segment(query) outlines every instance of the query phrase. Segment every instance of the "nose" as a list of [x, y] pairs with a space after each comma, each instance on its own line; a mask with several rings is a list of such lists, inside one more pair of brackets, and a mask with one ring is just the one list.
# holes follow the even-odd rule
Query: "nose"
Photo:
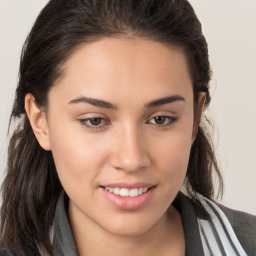
[[151, 162], [150, 159], [149, 152], [146, 141], [145, 137], [139, 129], [128, 127], [125, 129], [120, 129], [116, 135], [114, 144], [112, 147], [111, 164], [114, 168], [118, 170], [122, 170], [128, 172], [135, 172], [144, 169], [149, 166]]

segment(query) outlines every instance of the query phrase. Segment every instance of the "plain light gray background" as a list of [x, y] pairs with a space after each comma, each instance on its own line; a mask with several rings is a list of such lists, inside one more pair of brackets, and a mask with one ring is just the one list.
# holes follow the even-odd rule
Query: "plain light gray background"
[[[222, 203], [230, 207], [256, 214], [256, 135], [256, 31], [255, 27], [256, 21], [256, 0], [190, 0], [202, 23], [204, 32], [208, 42], [211, 63], [213, 71], [213, 78], [211, 85], [212, 103], [208, 114], [215, 122], [214, 138], [217, 148], [217, 154], [224, 178], [225, 188]], [[7, 133], [8, 121], [14, 97], [14, 92], [17, 84], [19, 59], [22, 45], [35, 19], [42, 7], [46, 4], [47, 0], [0, 0], [0, 184], [3, 176], [7, 154], [7, 146], [8, 142]]]

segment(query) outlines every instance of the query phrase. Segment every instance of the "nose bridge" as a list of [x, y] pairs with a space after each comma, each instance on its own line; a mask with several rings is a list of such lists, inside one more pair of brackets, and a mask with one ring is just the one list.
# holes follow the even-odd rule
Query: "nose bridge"
[[123, 124], [119, 129], [116, 136], [115, 143], [112, 156], [112, 164], [115, 168], [120, 169], [127, 171], [137, 171], [148, 166], [150, 162], [149, 156], [147, 150], [145, 138], [143, 134], [143, 130], [138, 127], [138, 125], [132, 124]]

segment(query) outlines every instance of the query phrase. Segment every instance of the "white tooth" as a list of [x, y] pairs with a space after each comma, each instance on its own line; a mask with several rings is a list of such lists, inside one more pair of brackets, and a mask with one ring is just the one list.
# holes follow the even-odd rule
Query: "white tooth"
[[138, 188], [133, 188], [135, 189], [131, 189], [129, 193], [130, 198], [131, 197], [135, 197], [139, 195], [139, 193]]
[[129, 189], [125, 188], [121, 188], [120, 191], [120, 196], [126, 197], [129, 196]]
[[113, 193], [117, 195], [120, 195], [120, 188], [116, 188], [118, 187], [114, 188]]
[[140, 195], [146, 192], [148, 189], [147, 187], [141, 188], [143, 187], [139, 188], [134, 188], [130, 190], [126, 188], [122, 188], [114, 187], [116, 188], [110, 187], [105, 187], [106, 190], [117, 195], [119, 195], [125, 197], [135, 197]]

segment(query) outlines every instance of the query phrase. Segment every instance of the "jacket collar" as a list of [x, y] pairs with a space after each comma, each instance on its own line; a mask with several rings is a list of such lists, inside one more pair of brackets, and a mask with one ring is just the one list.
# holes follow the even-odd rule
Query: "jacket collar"
[[204, 253], [199, 230], [197, 218], [197, 207], [195, 202], [191, 199], [186, 196], [181, 192], [179, 192], [172, 204], [178, 211], [180, 213], [182, 221], [184, 231], [185, 239], [186, 252], [186, 256], [203, 255], [204, 255]]
[[53, 237], [53, 247], [55, 250], [58, 256], [66, 256], [64, 255], [73, 256], [78, 256], [78, 254], [75, 243], [73, 235], [68, 218], [67, 214], [68, 204], [68, 200], [69, 200], [65, 193], [63, 192], [60, 197], [57, 203], [56, 210], [53, 227], [54, 232]]

